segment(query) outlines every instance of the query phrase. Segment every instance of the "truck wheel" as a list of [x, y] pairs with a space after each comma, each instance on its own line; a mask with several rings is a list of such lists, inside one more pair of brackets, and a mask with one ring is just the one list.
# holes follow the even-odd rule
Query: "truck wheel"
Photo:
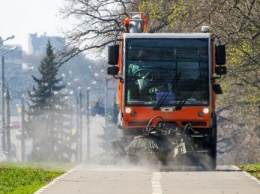
[[202, 167], [206, 170], [215, 170], [217, 166], [217, 127], [216, 116], [214, 116], [214, 123], [211, 129], [209, 129], [210, 131], [210, 133], [208, 133], [209, 137], [209, 139], [205, 142], [204, 147], [205, 148], [209, 151], [208, 152], [206, 155], [205, 153], [202, 161], [201, 159], [202, 165]]
[[210, 142], [210, 154], [209, 152], [211, 160], [210, 165], [210, 170], [215, 170], [217, 165], [217, 129], [216, 127], [212, 129], [213, 135]]
[[217, 123], [216, 114], [214, 114], [214, 122], [213, 126], [211, 130], [211, 135], [209, 143], [209, 152], [210, 150], [209, 154], [210, 158], [208, 171], [209, 170], [215, 170], [217, 165]]

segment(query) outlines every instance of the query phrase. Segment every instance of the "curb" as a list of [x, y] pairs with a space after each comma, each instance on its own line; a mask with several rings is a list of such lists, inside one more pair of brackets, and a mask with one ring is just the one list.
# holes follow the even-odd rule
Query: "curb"
[[77, 166], [73, 168], [67, 172], [56, 178], [49, 183], [38, 190], [33, 194], [40, 194], [46, 190], [46, 189], [50, 187], [56, 183], [61, 179], [66, 176], [70, 174], [74, 171], [80, 167], [82, 166], [80, 165]]
[[[256, 183], [260, 185], [260, 180], [259, 180], [255, 177], [253, 176], [249, 173], [243, 170], [241, 170], [243, 174], [244, 174], [252, 180], [256, 182]], [[231, 166], [237, 170], [240, 170], [237, 166], [233, 166], [233, 165]]]

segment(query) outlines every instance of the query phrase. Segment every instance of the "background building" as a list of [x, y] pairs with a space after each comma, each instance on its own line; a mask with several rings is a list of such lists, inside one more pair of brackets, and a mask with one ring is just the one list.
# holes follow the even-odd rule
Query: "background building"
[[38, 36], [38, 34], [36, 33], [32, 34], [29, 34], [28, 41], [28, 54], [33, 54], [38, 55], [45, 54], [46, 50], [46, 46], [49, 39], [51, 43], [51, 44], [55, 51], [56, 50], [61, 50], [64, 48], [65, 44], [65, 39], [64, 37], [54, 36], [46, 36], [46, 34], [45, 34]]

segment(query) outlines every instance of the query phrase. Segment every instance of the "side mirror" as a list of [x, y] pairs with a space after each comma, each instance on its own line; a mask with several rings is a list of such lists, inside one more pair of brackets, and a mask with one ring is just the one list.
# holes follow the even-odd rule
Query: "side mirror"
[[227, 74], [227, 70], [226, 66], [216, 66], [215, 69], [216, 74], [219, 75], [226, 75]]
[[118, 66], [109, 66], [111, 67], [107, 67], [107, 74], [110, 75], [117, 75], [119, 71], [119, 70]]
[[110, 45], [108, 48], [108, 64], [113, 65], [117, 65], [118, 63], [119, 49], [119, 45]]
[[225, 65], [226, 63], [226, 52], [225, 45], [216, 45], [215, 47], [215, 51], [216, 57], [215, 55], [216, 59], [216, 64], [219, 65]]
[[214, 93], [217, 94], [223, 94], [223, 92], [221, 86], [218, 84], [213, 84], [213, 87], [212, 85]]

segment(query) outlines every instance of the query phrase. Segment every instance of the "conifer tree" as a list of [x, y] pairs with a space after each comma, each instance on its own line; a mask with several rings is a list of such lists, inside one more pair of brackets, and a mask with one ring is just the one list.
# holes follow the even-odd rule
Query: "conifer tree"
[[32, 75], [33, 79], [36, 83], [31, 92], [29, 92], [30, 101], [29, 108], [30, 127], [32, 132], [33, 144], [33, 150], [31, 156], [31, 160], [42, 161], [59, 161], [70, 160], [74, 152], [73, 147], [73, 143], [76, 144], [70, 133], [71, 126], [69, 116], [69, 109], [66, 103], [66, 94], [61, 90], [65, 88], [65, 86], [62, 82], [62, 78], [57, 78], [60, 65], [55, 60], [55, 55], [50, 41], [48, 41], [46, 48], [46, 56], [42, 60], [38, 69], [40, 74], [40, 79]]

